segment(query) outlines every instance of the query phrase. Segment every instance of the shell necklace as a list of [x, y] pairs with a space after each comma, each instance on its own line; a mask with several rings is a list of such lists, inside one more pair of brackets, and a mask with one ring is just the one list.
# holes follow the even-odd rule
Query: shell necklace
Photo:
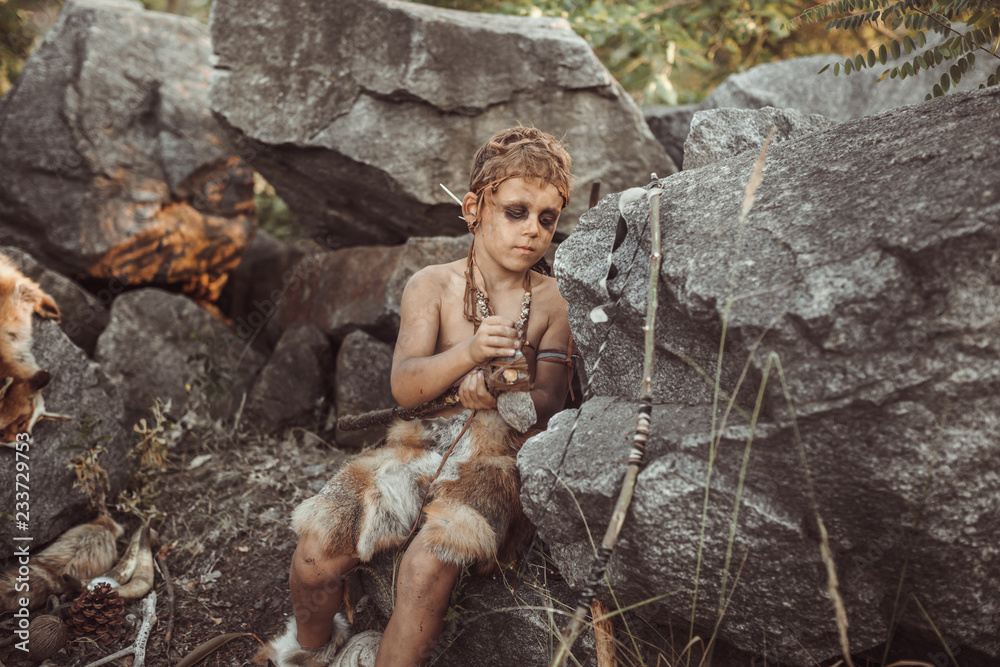
[[[464, 317], [471, 322], [476, 330], [484, 319], [494, 314], [490, 305], [489, 298], [476, 284], [473, 267], [474, 263], [474, 249], [475, 239], [474, 237], [467, 258]], [[518, 340], [523, 344], [525, 340], [525, 334], [529, 317], [531, 298], [531, 281], [530, 270], [525, 273], [523, 284], [524, 294], [521, 306], [519, 318], [515, 324]]]

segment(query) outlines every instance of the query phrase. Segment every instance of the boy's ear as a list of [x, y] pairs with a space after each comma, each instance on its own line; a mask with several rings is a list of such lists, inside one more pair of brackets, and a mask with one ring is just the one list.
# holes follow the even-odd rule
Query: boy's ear
[[478, 211], [476, 194], [469, 192], [464, 196], [463, 201], [462, 210], [463, 216], [466, 220], [468, 225], [472, 226], [475, 222]]

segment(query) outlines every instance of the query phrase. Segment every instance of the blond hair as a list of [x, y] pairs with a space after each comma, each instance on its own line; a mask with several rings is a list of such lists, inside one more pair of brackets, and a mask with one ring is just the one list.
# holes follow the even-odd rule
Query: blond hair
[[501, 182], [513, 178], [536, 178], [555, 187], [563, 199], [563, 209], [568, 205], [572, 183], [571, 168], [571, 158], [562, 142], [552, 135], [532, 127], [517, 126], [496, 133], [476, 152], [471, 169], [469, 191], [477, 195], [477, 209], [476, 220], [470, 223], [470, 231], [478, 222], [481, 217], [487, 193], [494, 193]]

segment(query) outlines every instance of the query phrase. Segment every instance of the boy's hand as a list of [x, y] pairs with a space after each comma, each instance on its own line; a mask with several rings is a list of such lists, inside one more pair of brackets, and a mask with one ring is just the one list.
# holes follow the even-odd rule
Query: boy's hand
[[483, 371], [479, 369], [474, 369], [463, 378], [458, 388], [458, 396], [463, 407], [467, 409], [482, 410], [495, 408], [497, 404], [495, 399], [489, 392], [486, 387]]
[[472, 340], [471, 352], [475, 365], [481, 365], [497, 357], [507, 357], [512, 356], [519, 345], [517, 334], [513, 321], [500, 316], [491, 316], [484, 319]]

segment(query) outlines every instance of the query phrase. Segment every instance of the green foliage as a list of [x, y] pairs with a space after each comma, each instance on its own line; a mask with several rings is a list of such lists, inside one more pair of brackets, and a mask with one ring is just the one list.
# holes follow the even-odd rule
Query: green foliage
[[62, 0], [41, 0], [29, 4], [15, 0], [0, 0], [0, 96], [4, 95], [13, 85], [19, 75], [28, 56], [54, 21], [60, 11]]
[[254, 179], [255, 205], [259, 227], [267, 231], [277, 238], [284, 241], [294, 241], [307, 237], [292, 212], [281, 198], [277, 194], [273, 186], [268, 183], [260, 174], [255, 172]]
[[140, 0], [146, 9], [192, 17], [207, 24], [212, 0]]
[[[942, 95], [962, 80], [976, 62], [977, 55], [995, 60], [996, 68], [988, 67], [980, 88], [997, 85], [1000, 74], [1000, 0], [834, 0], [808, 10], [798, 20], [805, 22], [827, 21], [827, 29], [855, 30], [865, 25], [878, 28], [892, 36], [890, 43], [846, 59], [843, 64], [845, 74], [887, 64], [890, 58], [897, 63], [882, 72], [878, 81], [897, 78], [904, 79], [943, 65], [941, 74], [927, 95], [927, 99]], [[940, 36], [931, 47], [925, 49], [928, 33], [936, 33]], [[841, 67], [839, 62], [833, 68], [834, 76], [839, 74]]]
[[808, 0], [632, 0], [536, 0], [529, 2], [510, 0], [418, 0], [429, 4], [476, 11], [489, 11], [521, 15], [563, 17], [587, 41], [615, 78], [642, 104], [696, 102], [729, 75], [760, 63], [812, 53], [847, 52], [867, 43], [866, 35], [829, 36], [821, 30], [799, 29], [793, 34], [793, 19], [813, 3]]

